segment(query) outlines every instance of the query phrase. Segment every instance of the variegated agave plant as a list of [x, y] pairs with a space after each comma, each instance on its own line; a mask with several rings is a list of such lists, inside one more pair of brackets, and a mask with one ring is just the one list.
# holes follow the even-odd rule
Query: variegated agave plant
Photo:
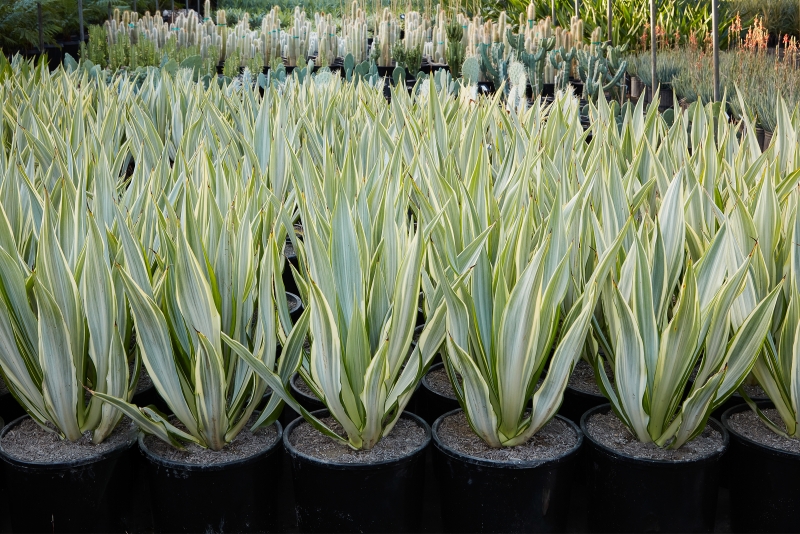
[[393, 428], [443, 340], [444, 334], [444, 308], [438, 309], [429, 320], [414, 349], [409, 356], [415, 322], [425, 244], [421, 229], [414, 230], [408, 218], [406, 204], [394, 201], [402, 196], [398, 182], [387, 185], [373, 199], [374, 214], [368, 207], [365, 188], [351, 204], [341, 185], [333, 184], [334, 209], [330, 214], [310, 182], [305, 185], [309, 200], [301, 204], [307, 257], [311, 348], [308, 362], [296, 361], [297, 370], [343, 429], [345, 435], [338, 434], [299, 405], [278, 377], [239, 346], [233, 345], [277, 394], [324, 434], [355, 449], [370, 449]]
[[787, 308], [775, 335], [769, 335], [762, 351], [753, 368], [753, 374], [774, 405], [783, 423], [783, 428], [775, 421], [770, 420], [758, 406], [751, 400], [743, 389], [739, 391], [750, 406], [773, 432], [783, 436], [797, 438], [800, 425], [800, 262], [800, 249], [797, 245], [800, 241], [800, 210], [795, 206], [793, 220], [789, 233], [791, 239], [786, 242], [788, 250], [789, 275], [785, 285], [785, 296], [788, 300]]
[[[595, 371], [601, 391], [610, 400], [613, 411], [640, 442], [652, 442], [661, 447], [677, 448], [701, 433], [712, 411], [721, 405], [742, 383], [752, 368], [769, 328], [773, 310], [780, 290], [780, 285], [760, 301], [755, 300], [749, 272], [750, 261], [740, 255], [724, 224], [705, 253], [695, 265], [690, 261], [685, 263], [685, 230], [681, 179], [677, 176], [668, 187], [656, 223], [645, 221], [636, 235], [618, 276], [606, 283], [603, 298], [603, 308], [607, 329], [595, 331], [604, 351], [613, 360], [614, 384], [607, 377], [602, 354], [595, 359]], [[697, 365], [697, 373], [688, 396], [684, 399], [687, 384]]]
[[[435, 261], [447, 309], [447, 347], [445, 365], [456, 395], [474, 432], [492, 447], [513, 446], [525, 443], [554, 417], [561, 403], [568, 378], [580, 355], [599, 294], [597, 284], [608, 272], [631, 225], [627, 224], [599, 261], [594, 275], [587, 281], [586, 290], [571, 309], [564, 309], [564, 302], [570, 282], [570, 245], [564, 218], [577, 214], [570, 209], [565, 216], [558, 205], [549, 218], [538, 225], [534, 222], [534, 208], [529, 206], [517, 222], [502, 230], [496, 259], [490, 258], [486, 248], [482, 248], [467, 283], [464, 275], [450, 282], [439, 263]], [[538, 384], [552, 353], [552, 358], [546, 377]]]
[[[78, 440], [84, 432], [91, 431], [93, 443], [99, 443], [109, 436], [121, 419], [122, 413], [92, 397], [86, 402], [84, 385], [121, 398], [131, 398], [136, 383], [131, 381], [123, 340], [126, 321], [124, 298], [116, 289], [111, 266], [115, 256], [114, 247], [94, 217], [79, 208], [73, 213], [66, 189], [61, 199], [61, 209], [55, 210], [47, 196], [43, 201], [43, 215], [34, 272], [30, 270], [18, 253], [5, 211], [0, 207], [1, 242], [0, 247], [0, 364], [5, 382], [14, 396], [37, 423], [72, 441]], [[55, 228], [60, 219], [60, 232]]]
[[[281, 261], [276, 243], [285, 241], [286, 231], [282, 216], [271, 217], [283, 207], [268, 205], [262, 221], [240, 220], [232, 208], [222, 225], [199, 225], [188, 203], [184, 204], [180, 225], [173, 222], [177, 218], [160, 216], [161, 267], [158, 278], [153, 277], [142, 247], [126, 224], [119, 225], [126, 266], [120, 272], [135, 321], [138, 347], [155, 386], [178, 421], [170, 421], [152, 407], [139, 408], [111, 395], [95, 392], [96, 396], [118, 408], [135, 421], [143, 430], [179, 447], [186, 441], [217, 451], [232, 441], [247, 424], [266, 391], [266, 384], [227, 347], [232, 344], [243, 348], [264, 367], [279, 372], [286, 383], [292, 373], [277, 364], [277, 342], [282, 341], [284, 359], [299, 359], [308, 315], [301, 316], [298, 327], [293, 330], [280, 280]], [[282, 405], [275, 397], [252, 426], [268, 425], [278, 417]], [[260, 259], [254, 243], [253, 228], [261, 228], [266, 235]]]

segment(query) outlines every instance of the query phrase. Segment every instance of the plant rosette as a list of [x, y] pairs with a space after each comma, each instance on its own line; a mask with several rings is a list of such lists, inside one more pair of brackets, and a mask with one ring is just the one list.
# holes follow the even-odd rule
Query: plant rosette
[[141, 434], [138, 441], [140, 451], [144, 458], [143, 467], [151, 502], [154, 531], [162, 532], [269, 532], [278, 524], [275, 504], [281, 487], [279, 482], [282, 470], [282, 449], [280, 445], [283, 432], [283, 426], [277, 421], [268, 427], [259, 429], [254, 433], [246, 429], [220, 451], [205, 449], [195, 444], [188, 444], [184, 450], [178, 449], [154, 436]]
[[[800, 532], [800, 527], [794, 519], [800, 511], [800, 496], [790, 485], [800, 474], [800, 440], [778, 435], [768, 428], [745, 403], [729, 408], [722, 416], [722, 424], [730, 435], [730, 446], [726, 458], [731, 466], [735, 466], [736, 483], [730, 485], [731, 526], [732, 532]], [[757, 407], [773, 421], [780, 421], [771, 402], [758, 402]]]
[[[420, 417], [404, 411], [391, 432], [369, 450], [355, 450], [322, 434], [301, 418], [294, 420], [287, 428], [283, 438], [284, 447], [291, 460], [298, 527], [301, 532], [418, 532], [421, 528], [425, 463], [425, 452], [431, 440], [430, 427]], [[338, 428], [327, 410], [319, 410], [311, 414], [334, 428]]]
[[[447, 532], [563, 532], [567, 524], [571, 486], [574, 482], [574, 473], [579, 464], [579, 451], [583, 442], [583, 434], [575, 424], [564, 417], [556, 416], [528, 442], [514, 447], [491, 448], [471, 430], [460, 407], [439, 417], [433, 426], [434, 460], [435, 471], [441, 494], [443, 524]], [[479, 501], [470, 498], [475, 495], [481, 495]], [[464, 502], [472, 502], [471, 506], [464, 506]]]
[[[136, 427], [123, 421], [106, 440], [94, 446], [88, 433], [77, 441], [61, 440], [56, 433], [43, 429], [30, 416], [26, 415], [8, 423], [0, 432], [0, 451], [7, 488], [14, 488], [5, 494], [8, 507], [11, 527], [14, 532], [95, 532], [120, 531], [126, 526], [118, 523], [128, 516], [126, 508], [130, 505], [129, 487], [134, 475], [135, 456], [131, 455], [136, 439]], [[91, 509], [98, 513], [86, 513]]]
[[713, 532], [716, 513], [720, 458], [728, 447], [729, 434], [719, 422], [709, 418], [707, 428], [695, 439], [674, 450], [662, 449], [652, 443], [641, 444], [614, 415], [608, 403], [587, 411], [581, 419], [581, 428], [586, 438], [589, 467], [589, 492], [593, 496], [588, 513], [588, 528], [594, 532]]

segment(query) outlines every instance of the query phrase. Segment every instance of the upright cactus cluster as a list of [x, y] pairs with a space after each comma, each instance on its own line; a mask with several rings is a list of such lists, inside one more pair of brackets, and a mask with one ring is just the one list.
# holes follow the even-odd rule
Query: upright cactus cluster
[[627, 66], [627, 61], [621, 59], [620, 55], [623, 50], [616, 50], [612, 47], [604, 44], [598, 46], [596, 55], [584, 50], [577, 51], [577, 57], [580, 77], [584, 84], [584, 96], [595, 102], [601, 92], [612, 92], [616, 96], [620, 96], [622, 82]]
[[[533, 88], [533, 92], [540, 95], [544, 81], [544, 72], [548, 53], [555, 47], [555, 37], [550, 37], [542, 39], [533, 46], [529, 37], [526, 41], [524, 34], [513, 34], [509, 27], [506, 39], [515, 55], [517, 60], [525, 66], [527, 76]], [[528, 51], [533, 47], [535, 51]]]
[[445, 28], [447, 42], [445, 56], [445, 61], [450, 68], [450, 72], [457, 77], [461, 72], [461, 68], [465, 58], [465, 48], [463, 44], [464, 33], [464, 29], [462, 25], [457, 19], [453, 18]]
[[350, 54], [356, 62], [362, 62], [366, 60], [368, 55], [367, 38], [367, 21], [365, 12], [360, 8], [357, 0], [353, 0], [349, 17], [345, 17], [342, 23], [343, 45], [345, 55]]
[[499, 89], [502, 83], [507, 79], [509, 60], [505, 55], [505, 47], [503, 43], [494, 43], [490, 45], [481, 43], [478, 47], [481, 60], [480, 66], [482, 75], [494, 84], [495, 89]]

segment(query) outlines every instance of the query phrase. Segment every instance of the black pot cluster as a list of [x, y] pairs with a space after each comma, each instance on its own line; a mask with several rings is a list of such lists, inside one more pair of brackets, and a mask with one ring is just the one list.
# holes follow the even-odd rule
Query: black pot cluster
[[[442, 522], [444, 532], [564, 532], [569, 521], [571, 493], [583, 485], [589, 497], [587, 528], [594, 532], [712, 532], [714, 528], [722, 455], [727, 455], [736, 481], [730, 488], [732, 530], [736, 532], [797, 532], [800, 495], [791, 487], [800, 472], [800, 456], [759, 444], [737, 433], [728, 423], [732, 414], [749, 409], [744, 403], [730, 407], [722, 416], [722, 423], [710, 418], [709, 424], [723, 436], [723, 449], [701, 459], [675, 462], [634, 458], [597, 442], [586, 429], [590, 416], [611, 410], [607, 403], [589, 407], [576, 422], [562, 415], [556, 416], [579, 437], [573, 447], [552, 460], [528, 462], [487, 460], [468, 456], [444, 444], [438, 434], [443, 421], [461, 409], [434, 397], [438, 395], [424, 379], [415, 403], [402, 416], [425, 429], [424, 444], [399, 459], [363, 464], [329, 462], [303, 453], [288, 439], [303, 419], [296, 418], [285, 427], [276, 421], [277, 440], [268, 448], [247, 459], [212, 465], [178, 463], [158, 456], [135, 431], [120, 445], [93, 459], [49, 464], [19, 461], [0, 447], [9, 523], [13, 532], [132, 532], [262, 532], [286, 530], [277, 515], [282, 492], [292, 492], [297, 527], [300, 532], [416, 532], [422, 529], [427, 462], [432, 461], [432, 475], [439, 490]], [[319, 400], [303, 393], [293, 381], [294, 393], [309, 410], [322, 406]], [[21, 417], [4, 426], [0, 440], [26, 417]], [[328, 415], [325, 409], [316, 409], [317, 418]], [[286, 468], [291, 478], [282, 480]]]

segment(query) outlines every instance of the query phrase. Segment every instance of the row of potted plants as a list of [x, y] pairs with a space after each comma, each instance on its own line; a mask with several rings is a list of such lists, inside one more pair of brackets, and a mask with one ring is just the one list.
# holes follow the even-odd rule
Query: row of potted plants
[[[193, 84], [191, 70], [149, 71], [144, 80], [89, 78], [84, 70], [24, 71], [18, 63], [0, 85], [3, 116], [0, 126], [0, 367], [6, 385], [28, 415], [5, 423], [0, 442], [13, 530], [131, 529], [137, 511], [122, 489], [133, 485], [133, 459], [140, 454], [156, 531], [273, 530], [283, 448], [290, 457], [298, 527], [303, 531], [417, 530], [420, 521], [425, 450], [432, 444], [441, 486], [443, 523], [451, 531], [562, 531], [581, 444], [590, 456], [591, 526], [603, 530], [708, 530], [713, 523], [720, 458], [733, 432], [741, 459], [754, 452], [796, 465], [795, 434], [794, 338], [798, 301], [797, 115], [783, 114], [775, 135], [781, 151], [762, 154], [751, 128], [724, 121], [719, 106], [695, 107], [667, 120], [641, 103], [616, 116], [602, 96], [589, 105], [589, 131], [581, 124], [579, 100], [559, 92], [552, 103], [513, 107], [427, 83], [424, 92], [394, 92], [391, 106], [369, 85], [335, 79], [268, 87], [262, 95], [248, 84]], [[586, 411], [578, 425], [557, 414], [577, 366], [587, 366], [608, 404]], [[728, 414], [725, 426], [709, 417], [737, 391], [748, 403], [747, 380], [758, 381], [776, 408]], [[451, 390], [458, 409], [421, 418], [422, 382]], [[766, 497], [762, 507], [736, 527], [774, 525], [776, 507], [798, 505]], [[151, 406], [135, 399], [145, 372], [160, 400]], [[760, 467], [729, 474], [768, 487]], [[94, 502], [110, 512], [87, 519], [83, 511]], [[747, 499], [747, 487], [731, 484], [732, 499]], [[278, 420], [288, 407], [301, 416], [284, 425]], [[479, 494], [482, 506], [462, 506]], [[317, 399], [317, 411], [302, 398]]]

